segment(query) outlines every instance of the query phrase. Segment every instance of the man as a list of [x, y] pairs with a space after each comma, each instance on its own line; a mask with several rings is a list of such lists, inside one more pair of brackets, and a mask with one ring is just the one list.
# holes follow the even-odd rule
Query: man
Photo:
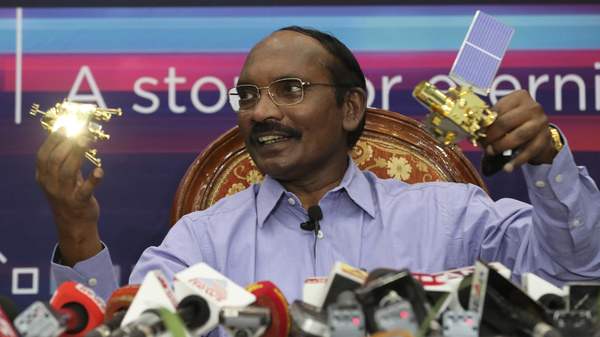
[[[327, 34], [297, 27], [287, 27], [265, 38], [251, 50], [240, 74], [238, 86], [229, 93], [232, 105], [238, 112], [238, 125], [253, 161], [267, 176], [263, 182], [222, 200], [207, 210], [186, 215], [171, 230], [161, 245], [145, 250], [129, 280], [138, 284], [149, 270], [162, 269], [168, 277], [198, 262], [205, 262], [243, 286], [262, 280], [270, 280], [280, 288], [289, 301], [300, 298], [302, 282], [309, 277], [327, 275], [335, 260], [370, 270], [380, 267], [409, 269], [414, 272], [434, 272], [473, 264], [480, 257], [490, 262], [499, 261], [513, 270], [516, 281], [523, 272], [534, 272], [557, 284], [571, 280], [599, 280], [600, 252], [600, 193], [584, 169], [576, 167], [567, 144], [559, 152], [542, 109], [524, 90], [503, 97], [492, 109], [500, 114], [481, 143], [487, 153], [494, 154], [519, 147], [521, 152], [504, 167], [507, 172], [523, 166], [533, 206], [507, 199], [494, 202], [477, 186], [451, 183], [427, 183], [410, 185], [394, 180], [380, 180], [369, 172], [360, 172], [348, 155], [348, 150], [357, 140], [364, 122], [366, 99], [364, 76], [352, 54], [343, 44]], [[84, 181], [79, 170], [88, 143], [85, 138], [69, 139], [60, 131], [49, 137], [38, 153], [37, 179], [51, 204], [57, 227], [59, 240], [52, 265], [58, 281], [73, 280], [90, 285], [105, 298], [118, 286], [110, 270], [109, 249], [102, 246], [97, 229], [99, 207], [92, 194], [104, 174], [98, 168]], [[318, 204], [324, 213], [317, 242], [314, 233], [300, 229], [299, 224], [308, 220], [307, 208]]]

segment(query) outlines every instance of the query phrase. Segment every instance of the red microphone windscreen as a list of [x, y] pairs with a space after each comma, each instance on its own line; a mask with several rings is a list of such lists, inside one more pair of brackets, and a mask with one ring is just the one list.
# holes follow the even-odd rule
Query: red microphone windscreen
[[16, 313], [17, 309], [13, 301], [8, 298], [0, 294], [0, 337], [19, 337], [13, 326], [12, 322], [16, 316], [11, 317], [6, 314], [3, 308], [7, 308], [6, 311], [9, 312], [14, 310]]
[[106, 309], [104, 316], [105, 321], [112, 318], [117, 311], [126, 310], [131, 304], [139, 289], [140, 284], [131, 284], [119, 288], [112, 293], [107, 302]]
[[288, 336], [290, 329], [290, 320], [289, 307], [288, 303], [280, 289], [269, 281], [262, 281], [250, 285], [245, 288], [257, 297], [256, 302], [253, 304], [263, 307], [268, 308], [271, 314], [271, 323], [269, 327], [262, 336], [267, 337], [283, 337]]
[[95, 294], [95, 292], [86, 286], [75, 282], [68, 281], [61, 284], [57, 289], [50, 300], [50, 304], [57, 312], [65, 312], [72, 316], [67, 331], [61, 336], [83, 336], [87, 332], [93, 329], [104, 322], [105, 302]]

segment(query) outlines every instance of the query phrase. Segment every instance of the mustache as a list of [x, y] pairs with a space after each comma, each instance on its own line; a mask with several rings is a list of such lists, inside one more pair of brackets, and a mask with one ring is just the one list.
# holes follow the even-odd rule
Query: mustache
[[261, 122], [254, 125], [250, 132], [251, 139], [258, 134], [265, 133], [273, 132], [277, 132], [286, 134], [290, 137], [300, 139], [302, 138], [302, 132], [295, 128], [291, 127], [275, 122], [270, 121], [268, 122]]

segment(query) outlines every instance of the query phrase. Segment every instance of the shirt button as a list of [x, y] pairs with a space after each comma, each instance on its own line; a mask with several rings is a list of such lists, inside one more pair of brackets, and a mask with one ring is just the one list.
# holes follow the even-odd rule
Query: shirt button
[[545, 182], [543, 181], [537, 181], [536, 184], [537, 187], [541, 188], [545, 187]]
[[573, 223], [574, 228], [575, 227], [578, 227], [580, 225], [580, 221], [579, 220], [575, 220]]
[[293, 204], [294, 206], [296, 202], [294, 198], [290, 197], [289, 199], [288, 197], [288, 203], [293, 206]]
[[320, 230], [319, 229], [317, 236], [317, 238], [322, 239], [324, 236], [323, 232]]
[[562, 181], [562, 174], [558, 174], [555, 179], [556, 182], [559, 183]]
[[93, 287], [93, 286], [97, 285], [97, 279], [93, 278], [92, 278], [88, 280], [88, 285]]

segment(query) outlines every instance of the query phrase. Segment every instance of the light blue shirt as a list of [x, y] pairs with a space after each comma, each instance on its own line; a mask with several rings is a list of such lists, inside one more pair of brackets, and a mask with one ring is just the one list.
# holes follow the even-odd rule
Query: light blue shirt
[[[409, 268], [411, 272], [429, 273], [471, 265], [479, 258], [492, 262], [497, 261], [512, 269], [516, 282], [524, 272], [533, 272], [558, 285], [570, 280], [600, 280], [600, 193], [585, 169], [575, 165], [567, 144], [558, 154], [552, 165], [525, 165], [523, 169], [532, 205], [510, 199], [492, 200], [477, 186], [453, 183], [423, 183], [410, 185], [394, 179], [383, 180], [368, 172], [360, 171], [351, 159], [349, 167], [340, 185], [327, 193], [319, 203], [323, 213], [320, 223], [323, 236], [316, 241], [316, 257], [313, 252], [315, 233], [300, 229], [300, 224], [309, 219], [298, 198], [268, 176], [263, 182], [222, 200], [209, 209], [186, 215], [172, 228], [160, 246], [148, 248], [141, 257], [130, 278], [130, 283], [141, 283], [147, 271], [160, 268], [170, 280], [175, 273], [199, 262], [205, 262], [243, 287], [258, 281], [269, 280], [282, 290], [289, 302], [302, 298], [302, 284], [307, 277], [327, 276], [334, 262], [338, 261], [370, 271], [380, 267], [396, 269]], [[112, 274], [108, 248], [94, 257], [77, 264], [73, 269], [53, 263], [53, 270], [58, 283], [68, 280], [86, 283], [92, 277], [98, 281], [94, 289], [106, 299], [118, 286]]]

